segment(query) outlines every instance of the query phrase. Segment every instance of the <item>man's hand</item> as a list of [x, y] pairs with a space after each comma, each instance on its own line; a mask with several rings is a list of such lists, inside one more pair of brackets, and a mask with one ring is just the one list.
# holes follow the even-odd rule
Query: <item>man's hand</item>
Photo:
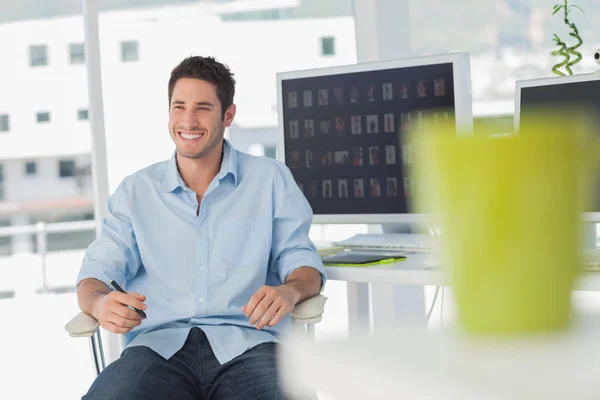
[[278, 287], [265, 286], [261, 287], [251, 298], [249, 302], [242, 309], [246, 316], [251, 318], [249, 321], [252, 326], [256, 324], [256, 328], [260, 330], [266, 326], [273, 327], [287, 314], [291, 311], [299, 300], [300, 295], [294, 288], [283, 285]]
[[143, 318], [127, 306], [131, 306], [145, 311], [146, 306], [143, 302], [146, 298], [145, 296], [134, 292], [121, 293], [117, 291], [111, 291], [110, 293], [99, 295], [94, 302], [93, 315], [99, 322], [102, 327], [111, 332], [121, 334], [129, 332], [135, 327], [141, 324]]

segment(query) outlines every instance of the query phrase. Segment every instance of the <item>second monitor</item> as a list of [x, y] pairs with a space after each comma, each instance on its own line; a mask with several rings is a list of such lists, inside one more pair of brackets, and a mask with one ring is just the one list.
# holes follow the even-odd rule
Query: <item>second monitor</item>
[[472, 127], [469, 57], [467, 53], [454, 54], [281, 73], [277, 75], [280, 136], [278, 158], [288, 166], [313, 209], [315, 223], [411, 223], [419, 219], [410, 206], [418, 182], [407, 172], [412, 160], [412, 147], [403, 140], [412, 130], [447, 120], [453, 121], [460, 131], [470, 131]]
[[[518, 132], [529, 123], [539, 117], [539, 112], [568, 112], [569, 118], [573, 125], [573, 133], [577, 132], [577, 128], [580, 116], [584, 123], [592, 123], [594, 128], [600, 126], [600, 79], [593, 73], [525, 80], [516, 81], [514, 125], [514, 131]], [[600, 223], [600, 174], [597, 173], [595, 195], [591, 208], [587, 210], [585, 216], [588, 221]]]

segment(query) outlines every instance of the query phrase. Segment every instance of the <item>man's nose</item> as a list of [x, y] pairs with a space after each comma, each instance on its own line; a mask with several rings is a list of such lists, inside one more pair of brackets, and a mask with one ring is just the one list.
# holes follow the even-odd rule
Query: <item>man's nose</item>
[[191, 130], [198, 127], [198, 122], [197, 117], [194, 111], [192, 110], [186, 110], [183, 120], [184, 123], [186, 128], [187, 129]]

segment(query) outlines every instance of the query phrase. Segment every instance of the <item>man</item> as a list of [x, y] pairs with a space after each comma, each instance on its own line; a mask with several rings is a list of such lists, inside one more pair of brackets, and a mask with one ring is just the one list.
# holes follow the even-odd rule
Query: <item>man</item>
[[[276, 353], [279, 339], [290, 327], [289, 313], [296, 304], [319, 293], [325, 280], [323, 265], [308, 235], [312, 217], [311, 209], [287, 167], [277, 161], [237, 152], [224, 137], [224, 130], [231, 125], [237, 110], [234, 102], [235, 80], [227, 67], [212, 58], [189, 57], [172, 71], [168, 86], [169, 102], [169, 132], [177, 148], [170, 160], [152, 165], [125, 178], [109, 200], [101, 236], [87, 249], [77, 281], [78, 302], [84, 312], [96, 318], [106, 330], [125, 335], [126, 348], [119, 359], [110, 364], [93, 383], [84, 399], [280, 399], [284, 396], [277, 378]], [[109, 290], [111, 279], [126, 288], [127, 294]], [[144, 320], [128, 306], [143, 310], [147, 316]]]

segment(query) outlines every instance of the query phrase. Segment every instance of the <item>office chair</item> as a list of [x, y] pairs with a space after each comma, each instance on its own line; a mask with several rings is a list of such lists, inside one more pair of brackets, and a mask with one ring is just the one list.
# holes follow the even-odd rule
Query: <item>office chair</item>
[[[71, 337], [89, 337], [90, 341], [90, 348], [95, 374], [97, 377], [106, 366], [98, 321], [90, 315], [80, 312], [65, 325], [65, 330], [69, 333]], [[296, 305], [291, 314], [293, 325], [293, 334], [305, 334], [309, 339], [314, 339], [314, 324], [321, 321], [327, 299], [324, 295], [317, 295], [302, 302]]]

